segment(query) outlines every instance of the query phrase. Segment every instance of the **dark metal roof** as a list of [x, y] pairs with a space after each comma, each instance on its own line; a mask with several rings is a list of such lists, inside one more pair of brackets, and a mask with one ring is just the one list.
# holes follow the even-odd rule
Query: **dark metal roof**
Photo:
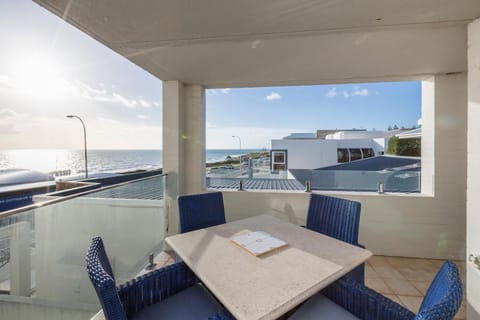
[[84, 196], [90, 198], [97, 198], [120, 199], [132, 199], [155, 200], [163, 200], [164, 187], [163, 176], [153, 178], [140, 181], [101, 191], [92, 193]]
[[[248, 180], [246, 178], [243, 182], [243, 188], [246, 190], [253, 190], [276, 191], [302, 191], [306, 188], [302, 184], [295, 180], [289, 179], [256, 179]], [[207, 178], [207, 187], [210, 188], [228, 190], [239, 190], [240, 179], [236, 178]]]

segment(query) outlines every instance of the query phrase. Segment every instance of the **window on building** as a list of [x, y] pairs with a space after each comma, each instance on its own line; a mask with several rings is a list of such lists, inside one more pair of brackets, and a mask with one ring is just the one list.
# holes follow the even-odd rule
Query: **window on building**
[[337, 159], [338, 163], [345, 163], [350, 161], [349, 158], [350, 160], [348, 149], [344, 148], [341, 148], [337, 149]]
[[362, 153], [360, 148], [351, 148], [349, 149], [350, 155], [350, 161], [361, 160], [362, 158]]
[[371, 148], [362, 148], [362, 153], [363, 159], [373, 157], [375, 154], [373, 149]]
[[287, 165], [286, 161], [287, 161], [286, 155], [286, 151], [273, 151], [272, 149], [272, 154], [271, 159], [272, 157], [271, 166], [271, 170], [274, 171], [278, 171], [285, 170], [287, 169]]

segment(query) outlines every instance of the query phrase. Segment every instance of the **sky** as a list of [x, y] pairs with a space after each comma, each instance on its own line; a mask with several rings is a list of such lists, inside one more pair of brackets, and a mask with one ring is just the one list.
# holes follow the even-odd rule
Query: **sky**
[[[65, 118], [66, 114], [75, 114], [83, 119], [87, 128], [89, 149], [157, 149], [162, 147], [162, 81], [145, 71], [29, 0], [1, 0], [0, 5], [0, 38], [2, 42], [0, 53], [0, 149], [35, 149], [39, 148], [72, 149], [83, 149], [83, 130], [78, 120]], [[416, 124], [421, 115], [421, 82], [405, 82], [399, 83], [339, 84], [317, 86], [223, 89], [207, 89], [206, 123], [207, 149], [235, 149], [239, 147], [238, 135], [244, 149], [269, 148], [271, 139], [279, 139], [293, 132], [314, 132], [318, 129], [350, 128], [384, 130], [390, 125], [409, 127]]]
[[317, 129], [349, 129], [386, 130], [391, 126], [410, 128], [417, 125], [421, 115], [421, 82], [402, 82], [305, 86], [231, 89], [219, 89], [207, 91], [207, 124], [207, 144], [211, 148], [221, 148], [228, 145], [232, 148], [239, 145], [239, 140], [232, 135], [240, 137], [242, 145], [252, 148], [271, 148], [270, 139], [280, 139], [292, 133], [316, 132]]

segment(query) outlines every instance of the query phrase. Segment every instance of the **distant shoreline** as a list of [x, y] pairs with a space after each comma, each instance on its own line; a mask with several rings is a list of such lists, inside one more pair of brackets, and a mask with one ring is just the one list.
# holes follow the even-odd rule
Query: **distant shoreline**
[[260, 151], [258, 152], [252, 152], [244, 154], [239, 156], [233, 157], [227, 156], [225, 160], [221, 161], [209, 162], [206, 163], [206, 167], [209, 168], [221, 166], [230, 165], [235, 166], [240, 164], [240, 159], [250, 158], [255, 159], [266, 157], [269, 157], [270, 152], [266, 151]]

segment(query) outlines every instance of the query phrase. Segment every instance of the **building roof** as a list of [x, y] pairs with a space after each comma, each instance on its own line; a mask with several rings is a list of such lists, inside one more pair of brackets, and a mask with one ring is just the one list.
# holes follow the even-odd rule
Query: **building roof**
[[283, 138], [284, 139], [315, 139], [317, 138], [317, 134], [315, 133], [291, 133], [291, 134]]
[[162, 176], [151, 178], [132, 183], [125, 184], [120, 186], [93, 193], [88, 194], [82, 197], [95, 198], [118, 199], [157, 200], [162, 200], [164, 192], [163, 185], [164, 185]]
[[420, 128], [416, 128], [416, 129], [405, 131], [395, 135], [397, 137], [400, 139], [417, 138], [421, 138], [422, 133], [422, 129]]
[[[255, 179], [251, 180], [243, 180], [243, 186], [244, 190], [269, 191], [302, 191], [306, 188], [302, 184], [295, 180], [289, 179]], [[210, 188], [224, 190], [238, 190], [240, 180], [237, 178], [207, 178], [207, 187]]]

